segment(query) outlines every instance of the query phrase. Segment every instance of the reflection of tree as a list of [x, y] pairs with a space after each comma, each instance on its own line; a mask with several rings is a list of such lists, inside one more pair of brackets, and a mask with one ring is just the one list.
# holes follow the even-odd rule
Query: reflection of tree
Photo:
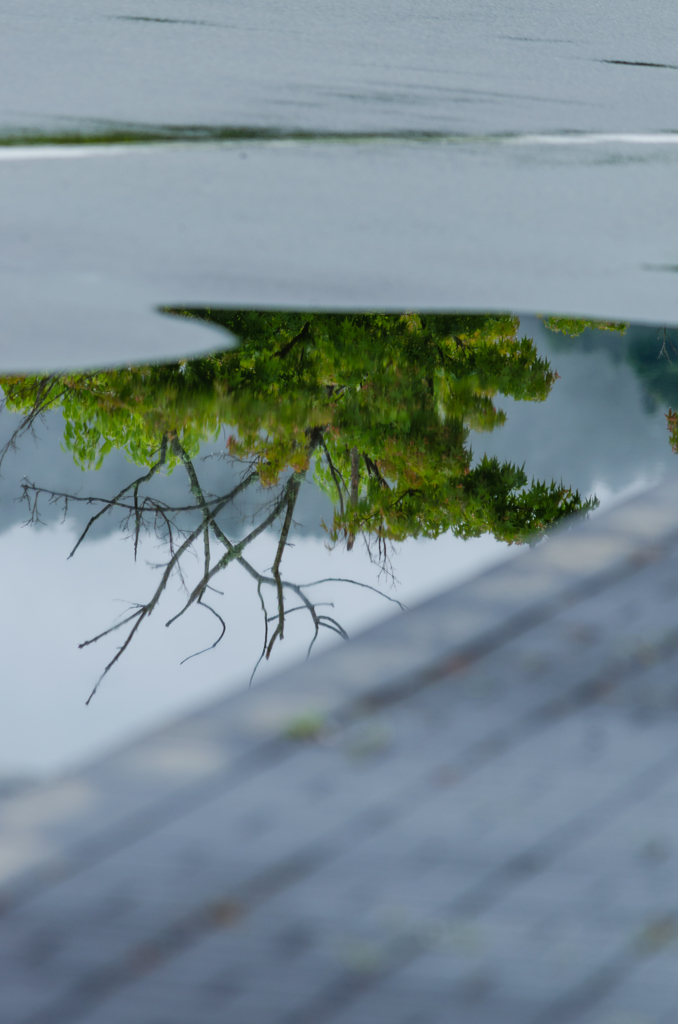
[[[650, 412], [654, 411], [658, 405], [669, 406], [665, 414], [672, 450], [678, 454], [678, 412], [671, 407], [678, 402], [678, 337], [675, 327], [664, 326], [635, 325], [629, 330], [629, 324], [610, 322], [549, 317], [544, 319], [545, 326], [557, 333], [568, 337], [567, 347], [571, 349], [575, 347], [585, 351], [588, 347], [603, 347], [616, 358], [623, 358], [632, 368], [642, 384], [645, 401]], [[600, 345], [600, 339], [591, 334], [592, 330], [612, 332], [626, 336], [613, 339], [613, 344]]]
[[624, 334], [629, 324], [624, 322], [550, 316], [544, 318], [544, 324], [551, 331], [564, 334], [571, 337], [577, 337], [588, 329], [598, 330]]
[[[556, 376], [530, 339], [517, 337], [518, 320], [510, 316], [341, 314], [177, 311], [221, 323], [241, 339], [239, 348], [178, 364], [46, 377], [16, 377], [0, 379], [9, 409], [25, 414], [18, 432], [30, 428], [41, 411], [58, 406], [64, 414], [64, 444], [81, 467], [99, 467], [114, 447], [146, 471], [113, 498], [60, 494], [26, 483], [25, 495], [36, 517], [40, 495], [65, 502], [84, 501], [99, 505], [76, 548], [101, 516], [116, 509], [138, 545], [140, 531], [150, 529], [165, 538], [170, 553], [154, 596], [91, 642], [125, 627], [126, 638], [104, 673], [117, 662], [146, 618], [154, 611], [172, 573], [180, 573], [183, 556], [198, 543], [203, 547], [203, 573], [175, 620], [194, 605], [206, 608], [219, 620], [220, 640], [226, 626], [210, 599], [213, 577], [237, 561], [255, 581], [265, 616], [264, 658], [284, 635], [286, 616], [298, 610], [309, 613], [315, 640], [322, 626], [345, 636], [343, 628], [307, 596], [308, 587], [283, 579], [281, 565], [302, 480], [309, 472], [334, 502], [334, 516], [328, 528], [330, 538], [351, 548], [361, 535], [385, 568], [388, 543], [411, 537], [435, 537], [449, 530], [464, 538], [489, 533], [511, 544], [534, 539], [563, 517], [596, 504], [557, 482], [528, 481], [522, 467], [485, 458], [475, 465], [468, 442], [469, 430], [492, 430], [506, 419], [493, 400], [496, 393], [531, 401], [545, 400]], [[217, 435], [228, 423], [227, 457], [243, 467], [239, 484], [217, 498], [204, 492], [194, 463], [203, 440]], [[255, 484], [262, 489], [257, 524], [239, 541], [231, 540], [217, 517]], [[150, 482], [178, 468], [186, 473], [194, 505], [170, 507], [147, 491]], [[259, 574], [244, 555], [256, 536], [280, 521], [279, 543], [270, 575]], [[277, 612], [269, 617], [262, 594], [267, 588], [275, 597]], [[185, 522], [189, 511], [200, 516], [199, 524]], [[286, 595], [298, 602], [292, 609], [285, 606]]]
[[[90, 697], [95, 693], [99, 684], [126, 651], [143, 622], [157, 607], [173, 574], [183, 578], [182, 567], [186, 557], [196, 545], [202, 545], [202, 571], [199, 581], [188, 591], [183, 607], [165, 625], [170, 626], [194, 605], [203, 607], [217, 619], [220, 627], [216, 640], [207, 650], [217, 646], [226, 632], [226, 624], [220, 614], [206, 599], [214, 588], [215, 577], [236, 561], [256, 583], [264, 620], [263, 650], [257, 665], [264, 657], [269, 658], [277, 640], [283, 640], [286, 617], [297, 611], [307, 611], [313, 629], [309, 654], [323, 626], [347, 639], [346, 631], [336, 619], [317, 610], [323, 605], [310, 599], [306, 591], [325, 582], [348, 583], [381, 593], [376, 588], [351, 580], [338, 578], [299, 583], [282, 578], [281, 565], [304, 472], [292, 472], [261, 509], [259, 521], [242, 539], [233, 542], [218, 521], [218, 516], [259, 479], [255, 464], [243, 465], [240, 481], [224, 495], [207, 495], [201, 485], [194, 463], [174, 432], [163, 435], [158, 456], [145, 475], [137, 478], [111, 499], [68, 494], [44, 489], [28, 482], [23, 485], [24, 498], [29, 504], [31, 521], [39, 520], [39, 498], [67, 503], [77, 501], [100, 506], [79, 537], [69, 557], [75, 553], [96, 521], [104, 515], [115, 510], [122, 513], [122, 526], [133, 534], [135, 555], [142, 530], [153, 532], [166, 543], [169, 557], [160, 567], [162, 576], [148, 602], [134, 604], [131, 611], [112, 626], [79, 646], [88, 646], [121, 629], [126, 629], [124, 640], [106, 666]], [[195, 501], [194, 505], [171, 506], [154, 496], [143, 493], [143, 487], [165, 464], [170, 453], [175, 456], [186, 472], [190, 489]], [[249, 546], [278, 520], [282, 521], [274, 562], [269, 575], [259, 572], [245, 555]], [[262, 592], [266, 587], [274, 589], [277, 611], [270, 615]], [[308, 433], [309, 455], [317, 447], [321, 434], [317, 428]], [[200, 517], [198, 524], [186, 525], [181, 518], [197, 511]], [[301, 603], [287, 608], [286, 597], [289, 593]], [[211, 539], [218, 544], [217, 556], [213, 552]], [[400, 602], [383, 594], [385, 598], [401, 606]]]

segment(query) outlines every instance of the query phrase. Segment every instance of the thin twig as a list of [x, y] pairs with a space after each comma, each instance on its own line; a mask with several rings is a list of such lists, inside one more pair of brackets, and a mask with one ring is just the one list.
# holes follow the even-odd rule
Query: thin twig
[[189, 660], [214, 648], [219, 644], [226, 632], [226, 624], [224, 620], [214, 608], [203, 601], [202, 596], [198, 599], [197, 604], [208, 609], [219, 621], [222, 627], [220, 635], [215, 642], [206, 648], [191, 655], [181, 661], [180, 664], [183, 664]]
[[403, 611], [408, 607], [396, 599], [386, 594], [376, 587], [347, 578], [327, 578], [310, 583], [297, 585], [301, 590], [328, 582], [344, 582], [373, 591], [387, 600], [398, 605]]

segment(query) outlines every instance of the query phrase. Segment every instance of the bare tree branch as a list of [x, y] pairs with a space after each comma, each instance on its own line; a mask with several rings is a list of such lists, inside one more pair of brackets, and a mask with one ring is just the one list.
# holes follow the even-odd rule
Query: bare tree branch
[[221, 641], [226, 631], [226, 623], [216, 610], [211, 606], [204, 602], [201, 595], [197, 602], [200, 606], [208, 609], [219, 621], [222, 627], [220, 634], [213, 644], [189, 656], [181, 661], [180, 664], [183, 664], [189, 660], [215, 648]]
[[331, 475], [336, 487], [340, 508], [340, 512], [343, 517], [344, 511], [344, 506], [342, 490], [342, 484], [345, 490], [346, 489], [346, 485], [341, 475], [334, 465], [325, 441], [323, 439], [321, 443], [327, 459]]
[[[156, 606], [178, 561], [191, 546], [199, 535], [204, 532], [204, 518], [200, 525], [188, 535], [180, 546], [174, 553], [166, 565], [160, 582], [152, 598], [147, 604], [139, 606], [138, 618], [123, 644], [118, 650], [115, 656], [109, 661], [94, 687], [86, 703], [90, 702], [104, 678], [120, 658], [129, 645], [143, 620], [149, 616]], [[247, 483], [242, 482], [227, 495], [221, 499], [209, 513], [210, 517], [216, 516]], [[79, 645], [83, 647], [96, 640], [91, 640]], [[204, 587], [198, 591], [196, 597], [201, 596]], [[190, 603], [196, 598], [192, 595]], [[103, 632], [98, 639], [107, 634]]]
[[254, 667], [249, 680], [249, 686], [251, 687], [255, 674], [261, 662], [264, 658], [266, 653], [268, 641], [268, 621], [267, 612], [261, 589], [261, 580], [258, 583], [257, 589], [264, 617], [264, 638], [262, 651]]
[[325, 578], [310, 583], [297, 585], [300, 589], [309, 588], [323, 583], [332, 582], [344, 582], [352, 585], [370, 590], [380, 595], [385, 599], [398, 605], [402, 610], [406, 610], [406, 606], [396, 599], [386, 594], [378, 588], [349, 578]]
[[269, 660], [276, 638], [282, 640], [284, 636], [284, 624], [285, 618], [284, 595], [282, 580], [280, 574], [280, 566], [292, 522], [294, 509], [301, 484], [301, 479], [292, 478], [292, 482], [288, 487], [287, 505], [285, 517], [272, 569], [272, 573], [275, 581], [278, 601], [278, 623], [267, 650], [266, 657]]
[[[149, 470], [128, 484], [111, 499], [48, 491], [28, 482], [23, 485], [32, 520], [39, 518], [38, 498], [45, 493], [51, 501], [77, 501], [103, 505], [90, 519], [69, 557], [73, 555], [95, 522], [107, 511], [118, 509], [123, 515], [122, 524], [133, 536], [135, 560], [142, 528], [154, 529], [169, 549], [169, 558], [157, 566], [161, 571], [161, 577], [149, 601], [137, 604], [117, 623], [79, 645], [86, 648], [120, 629], [126, 629], [124, 639], [106, 665], [88, 698], [88, 704], [103, 680], [129, 647], [145, 619], [152, 614], [166, 589], [170, 577], [177, 571], [183, 583], [182, 565], [185, 556], [201, 536], [203, 549], [201, 578], [190, 591], [180, 611], [166, 622], [169, 627], [194, 604], [206, 608], [220, 623], [219, 635], [211, 645], [183, 659], [182, 663], [217, 647], [226, 633], [226, 622], [218, 610], [205, 600], [207, 590], [215, 590], [212, 582], [216, 575], [236, 561], [256, 583], [264, 621], [263, 648], [250, 677], [250, 685], [262, 660], [269, 658], [278, 639], [283, 639], [286, 616], [306, 610], [313, 626], [313, 634], [308, 649], [309, 657], [322, 628], [344, 639], [348, 638], [347, 630], [333, 617], [319, 610], [332, 602], [315, 602], [303, 591], [323, 583], [346, 582], [372, 591], [403, 608], [403, 604], [375, 587], [345, 578], [328, 578], [300, 585], [282, 578], [282, 562], [294, 521], [294, 513], [305, 472], [291, 473], [275, 495], [256, 511], [258, 520], [244, 537], [236, 542], [229, 539], [217, 520], [222, 510], [260, 476], [257, 464], [251, 462], [239, 483], [227, 494], [216, 498], [204, 492], [193, 462], [174, 431], [167, 431], [163, 437], [158, 457]], [[170, 450], [176, 455], [186, 472], [194, 504], [173, 506], [140, 492], [165, 463]], [[245, 556], [246, 549], [282, 514], [283, 518], [270, 575], [258, 571]], [[323, 441], [323, 428], [312, 428], [307, 432], [309, 456]], [[278, 612], [269, 616], [264, 598], [264, 586], [274, 587]], [[176, 517], [186, 512], [199, 513], [201, 521], [193, 529], [180, 525]], [[343, 509], [342, 489], [348, 492], [328, 454], [328, 459]], [[214, 562], [210, 534], [221, 544], [222, 554]], [[286, 592], [294, 594], [300, 603], [286, 609]], [[352, 491], [355, 492], [355, 472], [352, 472]], [[271, 633], [269, 622], [276, 625]]]
[[[165, 624], [169, 626], [185, 613], [198, 598], [203, 590], [215, 574], [223, 570], [228, 564], [236, 559], [249, 544], [275, 521], [284, 506], [285, 500], [284, 495], [276, 504], [272, 512], [244, 538], [235, 544], [229, 543], [230, 549], [209, 571], [191, 593], [188, 600], [182, 609]], [[210, 523], [213, 524], [214, 512], [210, 514]], [[202, 524], [197, 532], [202, 531]]]

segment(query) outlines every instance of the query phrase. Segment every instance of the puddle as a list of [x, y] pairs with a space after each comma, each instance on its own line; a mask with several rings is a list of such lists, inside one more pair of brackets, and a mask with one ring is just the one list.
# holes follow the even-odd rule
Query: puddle
[[0, 542], [3, 564], [4, 678], [15, 682], [0, 695], [0, 775], [9, 778], [56, 770], [90, 757], [219, 693], [261, 678], [469, 576], [542, 540], [551, 528], [571, 517], [587, 515], [660, 480], [677, 459], [678, 330], [505, 314], [331, 313], [184, 309], [164, 311], [167, 324], [182, 318], [208, 324], [225, 349], [174, 363], [38, 376], [2, 376]]

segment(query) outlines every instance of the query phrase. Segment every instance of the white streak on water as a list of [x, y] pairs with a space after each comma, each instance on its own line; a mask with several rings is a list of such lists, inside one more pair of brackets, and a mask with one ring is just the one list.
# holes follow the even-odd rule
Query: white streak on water
[[592, 133], [570, 134], [531, 134], [509, 137], [503, 140], [512, 144], [555, 145], [610, 144], [655, 145], [678, 144], [678, 132], [663, 132], [661, 133]]
[[133, 150], [133, 146], [96, 144], [71, 144], [67, 145], [51, 144], [49, 145], [35, 145], [21, 146], [17, 145], [5, 146], [0, 146], [0, 161], [42, 160], [57, 159], [76, 159], [86, 157], [120, 155]]
[[380, 145], [406, 144], [422, 146], [435, 144], [476, 145], [480, 144], [541, 146], [622, 145], [660, 146], [678, 144], [678, 132], [659, 132], [655, 133], [581, 133], [465, 136], [443, 135], [418, 138], [405, 136], [353, 136], [347, 133], [345, 137], [334, 135], [302, 139], [288, 138], [264, 139], [250, 139], [146, 141], [126, 144], [107, 144], [103, 143], [65, 144], [0, 145], [0, 162], [104, 157], [179, 148], [202, 148], [206, 146], [241, 150], [252, 146], [305, 148], [317, 144]]

